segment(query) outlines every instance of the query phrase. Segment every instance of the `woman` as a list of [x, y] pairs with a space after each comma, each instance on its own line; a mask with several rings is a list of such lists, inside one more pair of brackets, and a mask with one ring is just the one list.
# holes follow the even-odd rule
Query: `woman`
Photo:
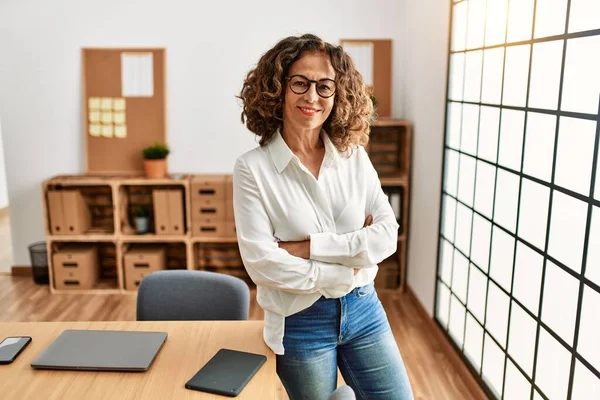
[[234, 208], [238, 241], [243, 261], [249, 275], [257, 286], [257, 300], [265, 315], [264, 341], [277, 355], [277, 372], [291, 399], [327, 399], [337, 386], [337, 367], [360, 399], [400, 399], [413, 398], [402, 360], [384, 311], [373, 286], [379, 263], [396, 251], [398, 225], [372, 165], [363, 147], [368, 141], [369, 123], [373, 110], [366, 88], [350, 57], [339, 47], [326, 43], [314, 35], [285, 38], [263, 55], [255, 69], [248, 73], [239, 97], [243, 103], [242, 122], [260, 138], [260, 146], [239, 157], [234, 168]]

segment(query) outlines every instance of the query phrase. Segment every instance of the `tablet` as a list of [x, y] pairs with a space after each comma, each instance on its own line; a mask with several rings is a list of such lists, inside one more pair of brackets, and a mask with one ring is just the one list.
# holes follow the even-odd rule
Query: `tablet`
[[185, 388], [200, 391], [232, 397], [237, 396], [265, 362], [267, 357], [263, 355], [243, 352], [227, 349], [221, 349], [185, 384]]

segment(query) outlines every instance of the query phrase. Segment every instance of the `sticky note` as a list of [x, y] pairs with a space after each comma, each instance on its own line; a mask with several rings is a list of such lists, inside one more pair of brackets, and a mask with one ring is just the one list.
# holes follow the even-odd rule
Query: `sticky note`
[[106, 138], [113, 137], [113, 125], [102, 125], [102, 129], [101, 133], [103, 137], [108, 137]]
[[90, 136], [92, 136], [97, 137], [101, 135], [101, 126], [98, 124], [90, 124], [89, 127], [89, 132]]
[[103, 97], [101, 100], [101, 104], [100, 106], [101, 110], [106, 111], [111, 111], [112, 109], [112, 98], [107, 97]]
[[124, 125], [116, 125], [114, 131], [114, 136], [118, 138], [125, 138], [127, 135], [127, 127]]
[[96, 111], [91, 111], [89, 114], [89, 121], [93, 123], [97, 123], [100, 122], [100, 112]]
[[102, 115], [101, 120], [103, 124], [111, 124], [113, 121], [113, 116], [112, 112], [103, 112]]
[[126, 106], [125, 103], [125, 99], [123, 98], [114, 98], [113, 101], [113, 110], [118, 111], [125, 111]]
[[88, 101], [88, 108], [91, 110], [96, 110], [100, 108], [100, 98], [95, 97], [91, 97]]
[[117, 112], [113, 114], [113, 122], [116, 124], [121, 124], [121, 125], [126, 123], [125, 113], [123, 112]]

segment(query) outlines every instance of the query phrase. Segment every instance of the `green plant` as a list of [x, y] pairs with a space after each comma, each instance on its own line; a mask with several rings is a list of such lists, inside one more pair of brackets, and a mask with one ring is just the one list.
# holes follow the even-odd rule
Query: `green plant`
[[371, 102], [372, 100], [373, 108], [376, 109], [377, 107], [377, 100], [375, 96], [376, 95], [371, 94], [370, 96]]
[[143, 149], [142, 153], [145, 160], [152, 160], [165, 159], [170, 152], [168, 145], [158, 142], [154, 143], [154, 144]]
[[370, 99], [372, 103], [373, 107], [373, 111], [370, 117], [370, 124], [378, 119], [377, 100], [374, 94], [371, 93], [370, 95]]
[[149, 212], [147, 207], [146, 206], [138, 205], [133, 205], [132, 208], [132, 213], [134, 217], [147, 217], [149, 216]]

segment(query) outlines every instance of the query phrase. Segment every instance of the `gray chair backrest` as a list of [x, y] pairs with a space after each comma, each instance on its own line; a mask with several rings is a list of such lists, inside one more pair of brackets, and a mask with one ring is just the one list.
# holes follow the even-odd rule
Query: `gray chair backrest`
[[205, 271], [179, 270], [164, 270], [149, 274], [143, 278], [138, 288], [137, 309], [137, 320], [142, 321], [199, 320], [248, 320], [250, 293], [247, 284], [242, 280], [233, 276]]
[[345, 386], [341, 386], [334, 391], [330, 396], [328, 400], [356, 400], [355, 392], [353, 390], [350, 386], [344, 385]]

